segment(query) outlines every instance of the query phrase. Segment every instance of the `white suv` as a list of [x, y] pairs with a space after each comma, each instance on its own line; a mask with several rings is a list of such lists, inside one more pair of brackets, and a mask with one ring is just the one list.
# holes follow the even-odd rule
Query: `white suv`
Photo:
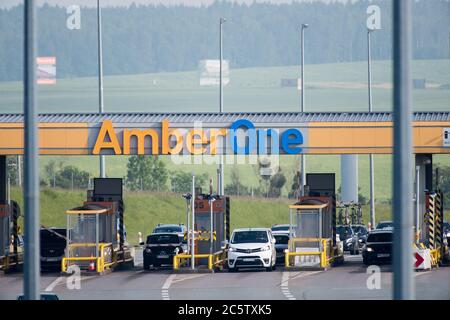
[[276, 259], [275, 240], [270, 229], [268, 228], [248, 228], [244, 229], [235, 229], [232, 235], [228, 250], [228, 267], [230, 272], [237, 270], [239, 268], [266, 268], [267, 271], [272, 271], [275, 267]]

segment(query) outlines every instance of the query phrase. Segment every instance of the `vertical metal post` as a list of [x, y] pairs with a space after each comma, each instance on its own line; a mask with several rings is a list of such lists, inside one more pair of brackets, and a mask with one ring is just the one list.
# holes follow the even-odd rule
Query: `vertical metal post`
[[190, 208], [189, 204], [191, 200], [187, 198], [186, 199], [186, 209], [187, 229], [186, 235], [187, 249], [188, 254], [190, 251], [189, 235], [190, 229]]
[[0, 204], [4, 204], [6, 202], [7, 198], [7, 191], [6, 193], [7, 187], [7, 175], [8, 177], [7, 170], [7, 156], [5, 155], [0, 155]]
[[6, 201], [9, 207], [11, 204], [11, 180], [8, 176], [7, 181], [7, 201]]
[[22, 163], [21, 158], [22, 158], [21, 155], [18, 155], [17, 158], [17, 165], [18, 181], [18, 186], [21, 187], [22, 187], [22, 168], [21, 161]]
[[415, 239], [416, 243], [418, 244], [420, 240], [420, 189], [420, 166], [416, 166], [416, 191], [415, 204], [416, 208], [415, 223], [415, 234], [416, 232]]
[[[375, 224], [375, 220], [374, 187], [374, 163], [373, 154], [369, 154], [370, 186], [370, 220], [371, 228], [374, 228]], [[372, 88], [371, 53], [371, 32], [374, 30], [368, 29], [367, 32], [367, 43], [368, 65], [368, 96], [369, 112], [373, 112], [372, 97]]]
[[95, 220], [96, 226], [95, 225], [96, 238], [96, 258], [98, 258], [99, 254], [99, 215], [98, 212], [95, 216], [96, 222]]
[[192, 196], [191, 201], [192, 219], [191, 240], [191, 269], [194, 270], [195, 268], [195, 218], [195, 176], [193, 173], [192, 178]]
[[[308, 24], [302, 24], [301, 29], [301, 112], [303, 113], [305, 110], [305, 97], [304, 64], [304, 31], [308, 26]], [[301, 195], [305, 196], [306, 174], [306, 155], [302, 153], [301, 158]]]
[[[100, 0], [97, 0], [97, 16], [98, 38], [98, 78], [99, 100], [99, 113], [103, 113], [104, 111], [103, 83], [103, 56], [102, 33], [102, 18], [101, 13]], [[105, 157], [104, 155], [100, 155], [100, 177], [105, 178], [106, 176]]]
[[[219, 74], [220, 72], [219, 79], [219, 113], [223, 113], [224, 109], [223, 108], [223, 34], [222, 30], [224, 25], [222, 24], [226, 22], [226, 18], [220, 18], [219, 37]], [[223, 151], [220, 157], [220, 162], [219, 166], [220, 178], [218, 181], [219, 188], [218, 193], [220, 195], [224, 195], [224, 153], [225, 151], [223, 147]], [[225, 142], [224, 145], [225, 147]]]
[[411, 124], [412, 120], [411, 79], [410, 69], [411, 49], [411, 0], [398, 0], [393, 2], [393, 29], [394, 69], [393, 73], [394, 85], [394, 114], [394, 155], [393, 178], [394, 182], [393, 197], [394, 227], [393, 252], [393, 299], [414, 299], [415, 295], [414, 290], [412, 248], [411, 244], [413, 239], [412, 229], [413, 225], [412, 204], [412, 175], [413, 170], [412, 163], [412, 131]]
[[213, 235], [214, 223], [213, 206], [213, 202], [216, 200], [212, 198], [211, 197], [209, 202], [210, 204], [210, 253], [211, 255], [214, 251], [213, 250]]
[[36, 20], [36, 1], [32, 0], [25, 0], [24, 15], [25, 30], [24, 43], [24, 63], [24, 143], [25, 147], [24, 166], [25, 175], [24, 198], [24, 206], [25, 210], [24, 219], [24, 225], [26, 234], [25, 238], [24, 259], [24, 296], [26, 300], [40, 300], [40, 249], [39, 226], [40, 215], [39, 208], [39, 181], [38, 136], [37, 121], [38, 117], [36, 95]]

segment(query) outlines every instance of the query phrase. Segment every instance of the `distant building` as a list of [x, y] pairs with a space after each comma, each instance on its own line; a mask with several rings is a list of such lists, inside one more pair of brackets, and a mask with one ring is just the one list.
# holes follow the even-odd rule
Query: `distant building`
[[287, 78], [282, 78], [281, 81], [281, 87], [296, 87], [299, 91], [301, 88], [301, 79], [299, 78], [295, 78], [291, 79]]
[[[220, 60], [200, 60], [199, 63], [199, 78], [200, 86], [219, 86], [220, 82]], [[225, 86], [230, 82], [229, 75], [230, 71], [229, 66], [229, 60], [223, 60], [222, 67], [222, 75], [223, 85]]]

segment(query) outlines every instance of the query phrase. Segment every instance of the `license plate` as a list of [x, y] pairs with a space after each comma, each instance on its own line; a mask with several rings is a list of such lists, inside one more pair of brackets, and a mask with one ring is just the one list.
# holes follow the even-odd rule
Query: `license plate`
[[157, 258], [161, 259], [165, 259], [169, 258], [169, 255], [158, 255]]
[[245, 262], [251, 262], [255, 261], [255, 259], [245, 258], [242, 260]]
[[390, 257], [390, 254], [377, 254], [377, 257], [380, 258]]

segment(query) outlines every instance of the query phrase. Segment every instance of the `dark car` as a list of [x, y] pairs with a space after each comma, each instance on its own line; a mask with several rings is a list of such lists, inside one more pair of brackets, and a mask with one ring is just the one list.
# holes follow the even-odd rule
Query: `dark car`
[[274, 237], [276, 241], [275, 245], [276, 255], [276, 263], [284, 265], [285, 261], [285, 250], [288, 249], [289, 237], [289, 233], [283, 232], [273, 232], [273, 237]]
[[[52, 293], [41, 293], [40, 298], [41, 301], [54, 301], [59, 300], [58, 296], [56, 294]], [[21, 301], [25, 300], [25, 296], [23, 295], [19, 295], [17, 298], [17, 300]]]
[[360, 247], [362, 247], [366, 242], [368, 234], [369, 233], [366, 227], [363, 225], [357, 224], [359, 225], [351, 225], [351, 227], [356, 235], [358, 236], [358, 240], [360, 244]]
[[380, 221], [377, 225], [376, 229], [392, 229], [393, 227], [393, 222], [391, 221]]
[[56, 271], [61, 270], [61, 261], [65, 254], [66, 242], [66, 228], [42, 228], [40, 231], [40, 238], [41, 270], [46, 271]]
[[392, 230], [385, 229], [383, 230], [375, 230], [370, 232], [367, 238], [366, 244], [363, 248], [362, 255], [364, 264], [369, 265], [375, 263], [387, 262], [387, 263], [391, 262], [392, 256], [392, 240], [393, 234]]
[[341, 225], [336, 227], [336, 232], [339, 236], [340, 239], [343, 243], [343, 250], [345, 251], [349, 251], [351, 255], [355, 255], [359, 254], [359, 240], [357, 235], [353, 230], [351, 226], [347, 225]]
[[155, 233], [157, 234], [152, 234], [147, 237], [145, 249], [143, 251], [143, 265], [145, 270], [149, 270], [152, 265], [155, 268], [165, 265], [173, 265], [173, 257], [178, 253], [183, 253], [183, 248], [182, 241], [176, 233]]

